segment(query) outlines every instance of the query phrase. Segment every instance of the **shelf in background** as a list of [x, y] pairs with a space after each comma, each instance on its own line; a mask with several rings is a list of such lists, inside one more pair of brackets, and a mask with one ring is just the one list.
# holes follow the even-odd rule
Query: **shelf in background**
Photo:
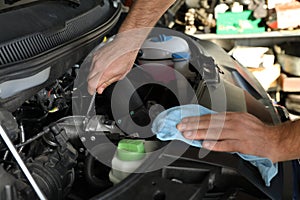
[[226, 41], [227, 40], [235, 43], [233, 44], [235, 45], [248, 46], [271, 46], [288, 41], [299, 41], [300, 39], [300, 30], [294, 30], [290, 31], [284, 30], [286, 31], [275, 31], [259, 33], [243, 34], [193, 34], [194, 37], [204, 40], [208, 40], [213, 41], [217, 43]]

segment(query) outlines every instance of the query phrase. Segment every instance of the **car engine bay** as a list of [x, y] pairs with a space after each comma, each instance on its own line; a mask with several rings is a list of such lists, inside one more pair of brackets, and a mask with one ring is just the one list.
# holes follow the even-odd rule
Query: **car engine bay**
[[[103, 30], [103, 24], [93, 25], [64, 40], [58, 40], [57, 46], [47, 48], [43, 42], [43, 38], [50, 37], [48, 32], [37, 30], [38, 34], [28, 35], [39, 40], [25, 38], [28, 43], [36, 44], [37, 52], [32, 46], [32, 55], [9, 51], [15, 44], [22, 47], [22, 38], [18, 36], [0, 42], [0, 130], [2, 138], [0, 142], [0, 200], [20, 200], [39, 199], [44, 195], [48, 200], [120, 199], [282, 199], [283, 168], [280, 164], [277, 176], [273, 179], [270, 187], [266, 187], [256, 168], [234, 155], [226, 153], [206, 152], [207, 156], [199, 157], [199, 149], [178, 141], [167, 142], [158, 140], [151, 131], [151, 122], [162, 111], [175, 106], [196, 103], [219, 112], [228, 111], [249, 112], [266, 123], [277, 124], [284, 120], [284, 114], [280, 107], [275, 107], [266, 93], [253, 76], [236, 62], [221, 48], [211, 42], [197, 39], [170, 29], [156, 28], [148, 35], [149, 43], [142, 47], [131, 72], [122, 80], [109, 86], [101, 95], [90, 96], [87, 92], [86, 77], [91, 59], [92, 51], [112, 29], [120, 15], [120, 7], [109, 1], [90, 0], [82, 4], [82, 13], [67, 22], [70, 28], [85, 16], [102, 10], [104, 20], [111, 22]], [[132, 170], [124, 174], [112, 175], [119, 173], [115, 158], [116, 153], [121, 145], [127, 144], [142, 145], [148, 156]], [[165, 57], [161, 49], [154, 44], [156, 40], [166, 44], [165, 49], [172, 48], [168, 42], [176, 40], [175, 46], [180, 46], [177, 41], [184, 41], [188, 48], [178, 57], [172, 54], [173, 58]], [[51, 1], [47, 1], [48, 6], [62, 6]], [[151, 45], [154, 55], [147, 52]], [[174, 75], [174, 69], [168, 72], [171, 64], [176, 70]], [[67, 4], [62, 4], [70, 9], [75, 9]], [[3, 16], [9, 12], [0, 12]], [[108, 39], [114, 40], [111, 34]], [[92, 106], [90, 113], [86, 111]], [[166, 81], [166, 77], [172, 77]], [[34, 187], [34, 181], [38, 188]]]

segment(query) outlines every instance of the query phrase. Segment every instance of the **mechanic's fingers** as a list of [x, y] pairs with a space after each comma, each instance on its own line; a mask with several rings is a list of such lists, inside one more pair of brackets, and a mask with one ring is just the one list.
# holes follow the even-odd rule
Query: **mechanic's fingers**
[[93, 95], [96, 91], [98, 83], [100, 79], [101, 75], [100, 73], [96, 73], [93, 77], [89, 77], [87, 81], [88, 81], [88, 90], [89, 94]]
[[200, 119], [203, 120], [221, 120], [227, 117], [225, 116], [229, 114], [227, 113], [217, 113], [215, 114], [207, 114], [199, 116], [186, 117], [182, 119], [181, 123], [186, 123], [194, 121], [200, 121]]
[[234, 135], [232, 135], [232, 131], [226, 129], [220, 128], [212, 128], [208, 129], [199, 129], [190, 131], [186, 131], [182, 132], [183, 136], [188, 139], [195, 140], [205, 140], [203, 139], [210, 140], [217, 140], [232, 139]]
[[182, 132], [185, 131], [192, 131], [200, 129], [202, 129], [206, 130], [212, 128], [218, 128], [220, 129], [224, 127], [224, 120], [202, 120], [202, 118], [200, 122], [200, 120], [196, 121], [192, 121], [187, 123], [180, 123], [177, 125], [177, 129]]
[[[89, 94], [93, 95], [96, 92], [99, 85], [99, 84], [103, 84], [103, 82], [100, 83], [101, 80], [104, 73], [105, 67], [96, 67], [97, 63], [97, 61], [93, 61], [93, 63], [90, 69], [90, 70], [89, 74], [87, 78], [88, 84], [88, 90]], [[103, 66], [101, 65], [97, 64], [99, 65], [97, 66]]]
[[218, 115], [212, 114], [214, 115], [206, 115], [194, 117], [189, 117], [185, 118], [178, 124], [177, 125], [177, 129], [180, 131], [188, 131], [200, 129], [217, 128], [222, 128], [224, 125], [225, 120], [225, 116], [224, 114]]
[[203, 148], [205, 148], [209, 150], [225, 152], [240, 152], [239, 147], [238, 140], [226, 140], [214, 141], [205, 140], [202, 144]]
[[[93, 58], [92, 59], [91, 65], [89, 69], [89, 74], [87, 79], [90, 79], [94, 77], [98, 74], [100, 73], [101, 74], [106, 70], [109, 65], [113, 61], [111, 57], [109, 57], [110, 59], [105, 59], [105, 60], [102, 58], [104, 56], [108, 57], [106, 56], [108, 55], [96, 54], [94, 54]], [[101, 57], [101, 55], [103, 56]]]
[[102, 94], [105, 89], [113, 83], [121, 79], [121, 75], [116, 75], [118, 76], [115, 76], [106, 81], [104, 80], [105, 81], [100, 81], [99, 79], [99, 82], [97, 86], [97, 92], [100, 94]]
[[105, 89], [111, 84], [107, 82], [104, 82], [103, 84], [98, 87], [97, 86], [97, 90], [96, 88], [98, 94], [102, 94]]
[[91, 71], [88, 77], [88, 90], [90, 94], [92, 94], [96, 91], [100, 94], [102, 93], [104, 89], [114, 82], [118, 80], [121, 76], [118, 74], [114, 74], [114, 72], [112, 71], [107, 71], [109, 70], [104, 71], [103, 72], [103, 69], [100, 70], [94, 74], [94, 72], [95, 70]]

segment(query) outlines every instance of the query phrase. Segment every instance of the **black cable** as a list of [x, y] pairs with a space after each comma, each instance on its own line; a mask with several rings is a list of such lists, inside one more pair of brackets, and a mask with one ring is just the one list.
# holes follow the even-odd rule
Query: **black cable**
[[49, 127], [46, 127], [44, 130], [33, 137], [29, 139], [22, 143], [16, 145], [15, 147], [18, 148], [26, 145], [29, 144], [34, 141], [41, 137], [50, 131]]

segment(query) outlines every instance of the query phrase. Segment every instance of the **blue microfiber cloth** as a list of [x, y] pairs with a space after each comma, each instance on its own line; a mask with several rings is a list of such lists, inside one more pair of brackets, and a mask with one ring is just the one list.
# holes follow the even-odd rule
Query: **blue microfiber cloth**
[[[176, 126], [182, 119], [186, 117], [196, 116], [217, 113], [204, 107], [200, 105], [192, 104], [188, 104], [190, 105], [177, 106], [164, 111], [157, 116], [153, 122], [152, 127], [152, 131], [156, 134], [157, 138], [163, 141], [172, 140], [180, 140], [189, 144], [196, 147], [202, 147], [202, 142], [198, 140], [190, 140], [183, 137], [176, 127]], [[276, 176], [278, 169], [278, 165], [276, 162], [274, 165], [270, 159], [249, 155], [238, 153], [237, 154], [243, 159], [250, 162], [253, 165], [257, 167], [264, 181], [266, 186], [270, 186], [270, 182], [274, 176]]]

